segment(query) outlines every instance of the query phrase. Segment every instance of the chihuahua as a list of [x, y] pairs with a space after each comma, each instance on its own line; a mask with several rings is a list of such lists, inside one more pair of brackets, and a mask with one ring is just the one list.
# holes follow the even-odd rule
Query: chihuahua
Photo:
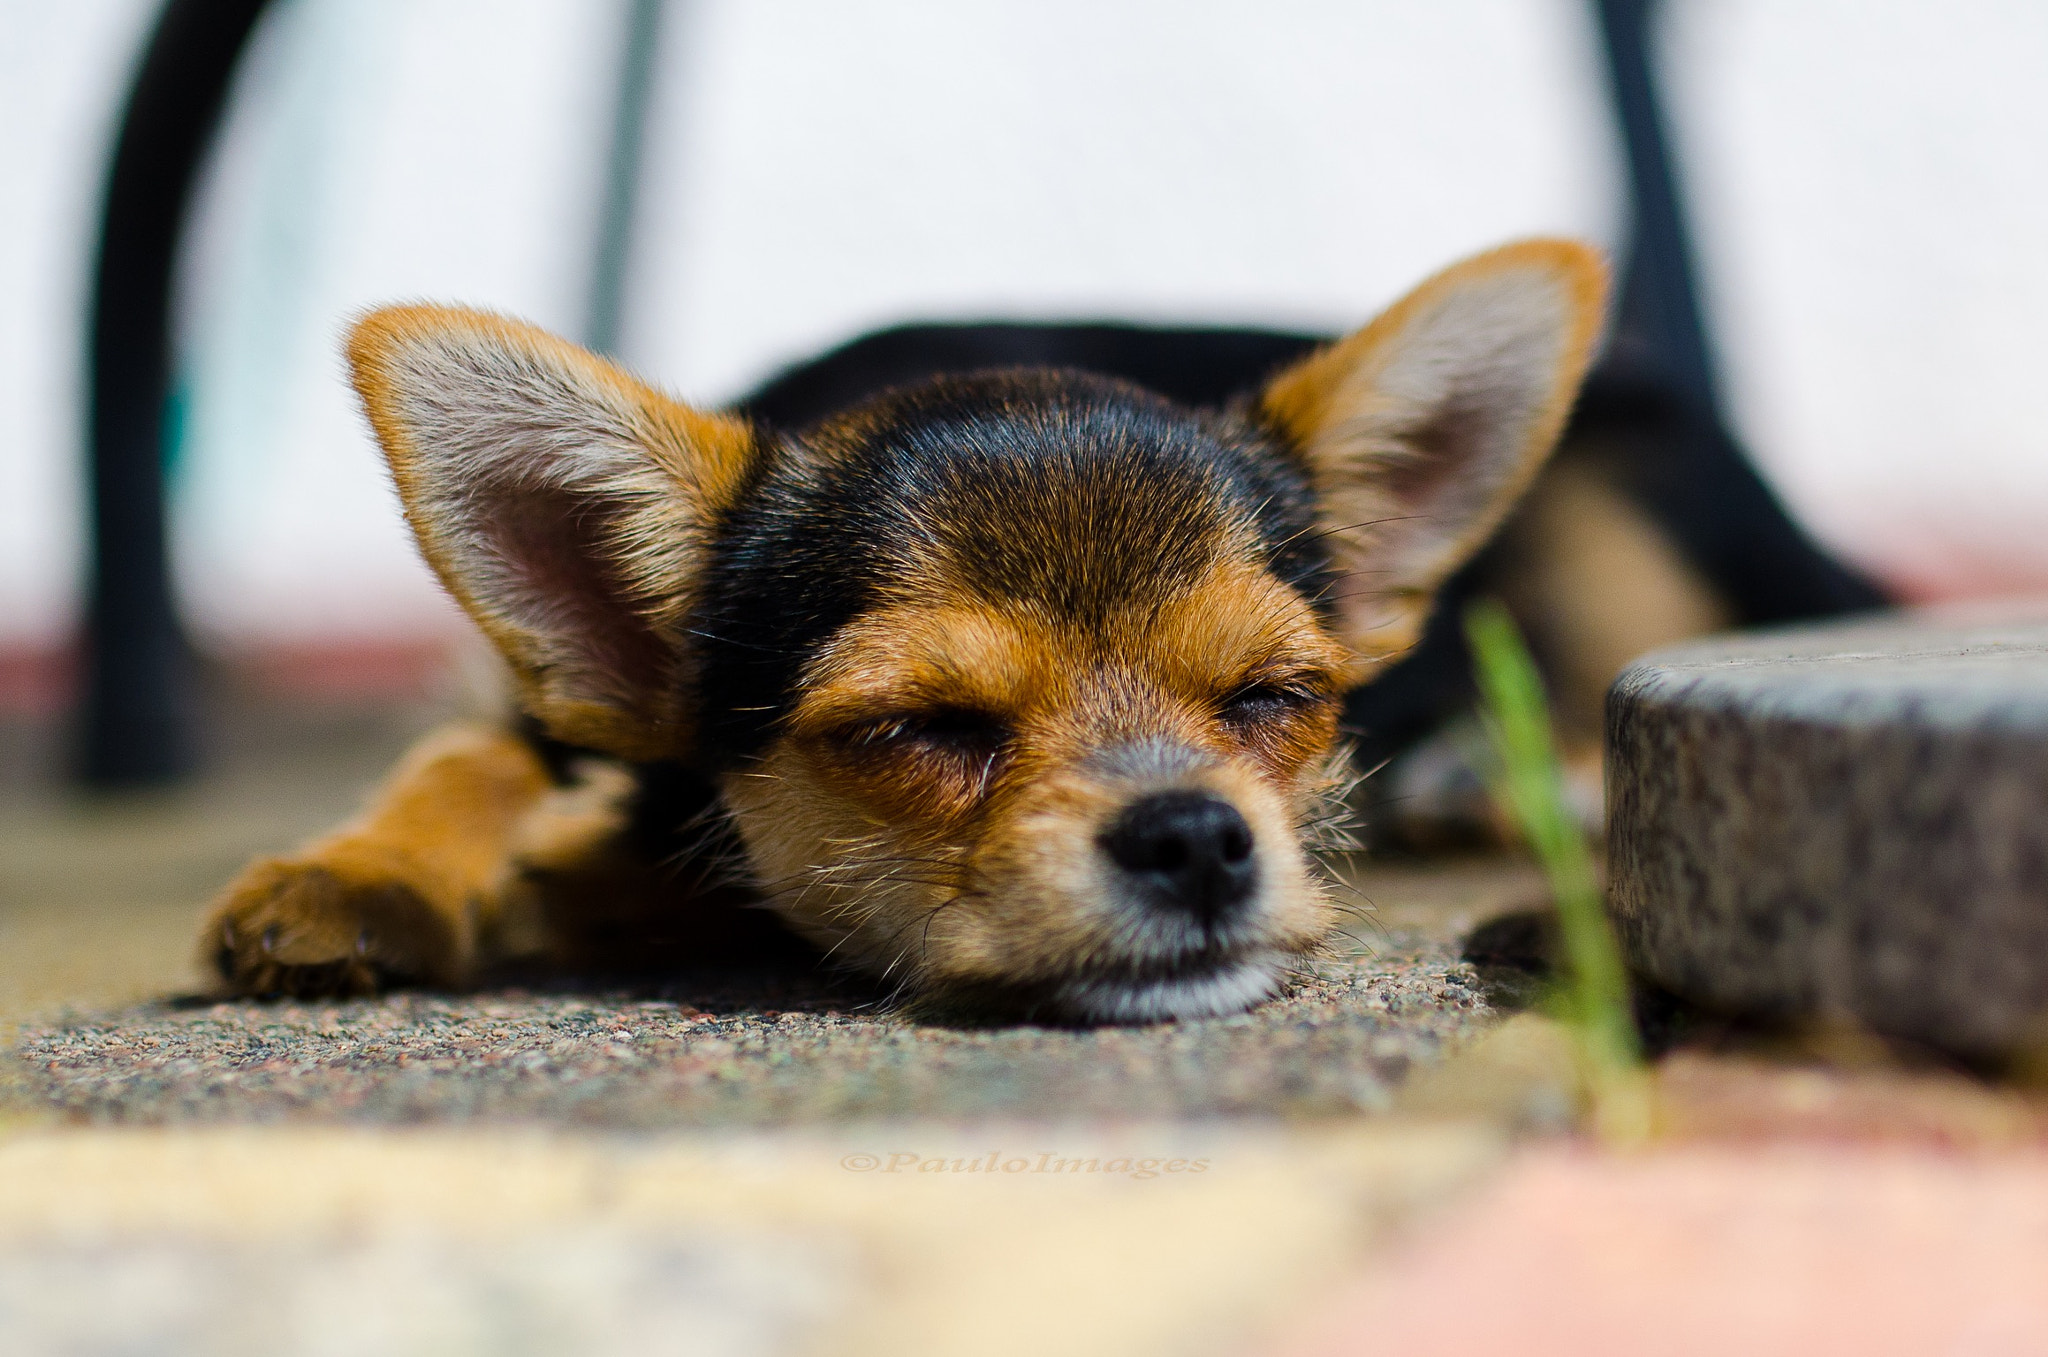
[[[1193, 409], [1132, 383], [1079, 370], [1023, 367], [950, 375], [884, 391], [795, 429], [684, 405], [591, 354], [525, 325], [477, 311], [405, 305], [363, 317], [347, 345], [352, 374], [424, 557], [510, 667], [520, 719], [437, 731], [408, 754], [360, 818], [290, 856], [253, 863], [223, 894], [202, 936], [207, 959], [237, 994], [359, 994], [406, 982], [458, 987], [506, 955], [569, 950], [606, 926], [742, 891], [835, 961], [921, 996], [1067, 1021], [1128, 1022], [1228, 1014], [1268, 998], [1332, 930], [1338, 911], [1314, 858], [1344, 811], [1343, 701], [1413, 645], [1437, 590], [1497, 529], [1556, 443], [1596, 345], [1607, 285], [1599, 255], [1573, 241], [1532, 239], [1442, 271], [1357, 332], [1300, 357], [1230, 404]], [[687, 872], [648, 844], [647, 824], [738, 861], [737, 884]]]

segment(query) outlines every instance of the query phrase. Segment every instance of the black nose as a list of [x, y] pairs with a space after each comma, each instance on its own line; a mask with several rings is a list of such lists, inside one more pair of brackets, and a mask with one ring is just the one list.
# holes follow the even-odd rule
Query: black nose
[[1250, 898], [1258, 876], [1252, 830], [1236, 807], [1212, 795], [1191, 791], [1173, 791], [1148, 795], [1125, 808], [1099, 838], [1109, 857], [1139, 883], [1153, 904], [1163, 909], [1177, 910], [1207, 922], [1219, 921]]

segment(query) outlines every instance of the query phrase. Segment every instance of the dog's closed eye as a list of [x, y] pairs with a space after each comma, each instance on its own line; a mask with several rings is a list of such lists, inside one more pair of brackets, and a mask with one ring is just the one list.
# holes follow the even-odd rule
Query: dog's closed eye
[[851, 723], [838, 731], [839, 742], [854, 749], [892, 746], [905, 749], [919, 748], [936, 753], [983, 758], [999, 752], [1010, 736], [1006, 724], [990, 714], [962, 708], [945, 707], [919, 712], [901, 712]]
[[[631, 765], [635, 808], [618, 849], [591, 848], [608, 896], [617, 866], [642, 856], [642, 809], [674, 802], [665, 785], [712, 792], [770, 906], [834, 957], [915, 989], [990, 999], [1060, 1016], [1115, 1022], [1232, 1013], [1271, 994], [1336, 921], [1309, 859], [1343, 789], [1342, 697], [1416, 642], [1442, 584], [1485, 544], [1537, 470], [1567, 415], [1605, 310], [1601, 263], [1586, 246], [1541, 240], [1508, 247], [1442, 272], [1354, 334], [1298, 358], [1228, 409], [1193, 410], [1109, 377], [1041, 368], [940, 376], [875, 394], [800, 431], [682, 405], [604, 361], [515, 321], [446, 307], [393, 307], [364, 318], [350, 340], [353, 374], [428, 562], [515, 669], [524, 733], [409, 758], [370, 831], [340, 835], [304, 864], [313, 881], [341, 879], [362, 854], [406, 864], [391, 888], [419, 900], [450, 938], [501, 932], [492, 895], [525, 855], [527, 807], [553, 795], [549, 750], [565, 744]], [[242, 993], [275, 985], [261, 920], [209, 935], [248, 941], [223, 967]], [[343, 961], [389, 948], [342, 904], [322, 925]], [[379, 969], [462, 976], [485, 957], [465, 956]], [[650, 902], [690, 888], [656, 863], [645, 861]]]
[[1330, 702], [1329, 693], [1322, 687], [1302, 679], [1254, 679], [1243, 684], [1219, 701], [1217, 711], [1222, 720], [1238, 729], [1250, 729], [1294, 717]]
[[940, 707], [927, 710], [898, 712], [848, 723], [835, 730], [832, 741], [855, 760], [898, 759], [921, 775], [951, 787], [953, 796], [979, 797], [1001, 764], [1012, 737], [1008, 724], [991, 714], [959, 707]]
[[1002, 719], [973, 709], [946, 706], [923, 710], [903, 711], [849, 722], [837, 728], [830, 737], [852, 769], [864, 767], [883, 776], [881, 783], [869, 782], [874, 791], [894, 782], [898, 791], [931, 811], [950, 814], [966, 811], [982, 799], [1003, 762], [1013, 734]]

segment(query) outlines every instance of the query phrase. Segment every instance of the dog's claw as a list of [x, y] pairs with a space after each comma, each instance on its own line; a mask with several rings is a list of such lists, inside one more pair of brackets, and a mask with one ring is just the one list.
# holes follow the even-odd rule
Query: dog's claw
[[460, 978], [456, 939], [448, 925], [416, 890], [401, 879], [354, 872], [315, 861], [270, 860], [254, 864], [229, 889], [217, 908], [217, 921], [204, 936], [211, 942], [207, 958], [233, 993], [249, 996], [309, 998], [373, 994], [396, 983], [449, 983]]

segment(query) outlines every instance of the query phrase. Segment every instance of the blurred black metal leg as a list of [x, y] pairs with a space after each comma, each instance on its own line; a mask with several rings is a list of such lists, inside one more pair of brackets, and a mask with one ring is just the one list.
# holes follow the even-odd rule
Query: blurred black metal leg
[[[1747, 626], [1883, 607], [1883, 592], [1829, 554], [1794, 520], [1756, 470], [1721, 414], [1718, 376], [1696, 287], [1692, 244], [1655, 79], [1651, 48], [1657, 0], [1592, 0], [1604, 45], [1612, 104], [1626, 152], [1632, 218], [1612, 335], [1585, 386], [1558, 455], [1560, 462], [1585, 457], [1608, 483], [1628, 495], [1728, 605], [1734, 621]], [[1462, 608], [1475, 596], [1499, 591], [1500, 572], [1514, 568], [1512, 554], [1485, 553], [1445, 584], [1417, 649], [1349, 699], [1346, 725], [1357, 734], [1361, 766], [1371, 767], [1468, 709], [1473, 695], [1462, 627]]]
[[107, 182], [91, 317], [90, 380], [90, 572], [78, 773], [89, 785], [112, 787], [163, 782], [189, 771], [194, 761], [194, 681], [169, 581], [164, 470], [166, 401], [169, 391], [171, 277], [187, 206], [236, 63], [266, 0], [170, 0], [158, 18], [124, 109]]
[[665, 0], [626, 0], [625, 28], [618, 67], [616, 98], [584, 341], [595, 352], [615, 356], [623, 322], [625, 280], [628, 268], [646, 131], [651, 109]]
[[1741, 622], [1755, 625], [1881, 607], [1888, 601], [1881, 590], [1828, 553], [1794, 520], [1757, 472], [1728, 425], [1696, 285], [1695, 258], [1655, 77], [1652, 47], [1658, 0], [1594, 0], [1605, 48], [1612, 99], [1626, 150], [1632, 221], [1614, 328], [1606, 353], [1588, 382], [1572, 432], [1634, 450], [1612, 469], [1616, 481], [1650, 512], [1694, 563], [1727, 596]]
[[1595, 0], [1607, 59], [1611, 94], [1624, 143], [1630, 189], [1631, 221], [1627, 256], [1619, 291], [1619, 306], [1607, 361], [1634, 376], [1670, 386], [1707, 408], [1717, 405], [1717, 381], [1695, 287], [1693, 251], [1680, 201], [1663, 114], [1654, 82], [1650, 44], [1658, 0]]

